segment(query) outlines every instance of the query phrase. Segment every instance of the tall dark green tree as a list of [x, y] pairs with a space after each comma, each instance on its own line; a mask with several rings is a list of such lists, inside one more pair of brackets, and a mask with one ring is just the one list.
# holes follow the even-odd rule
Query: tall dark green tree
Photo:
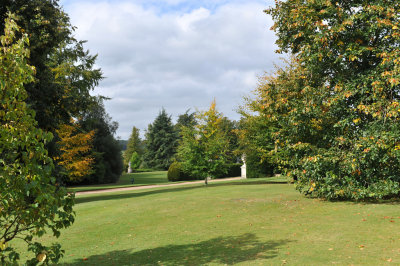
[[170, 116], [166, 112], [164, 108], [163, 108], [158, 115], [152, 124], [149, 125], [146, 134], [146, 150], [144, 156], [144, 160], [149, 167], [157, 169], [162, 169], [167, 170], [172, 162], [176, 152], [178, 138], [178, 134], [173, 124]]
[[27, 101], [35, 111], [39, 127], [54, 134], [57, 128], [62, 124], [68, 124], [71, 117], [75, 117], [89, 105], [94, 99], [89, 93], [98, 83], [102, 78], [101, 70], [94, 68], [96, 56], [90, 55], [83, 47], [84, 42], [76, 40], [73, 36], [74, 28], [71, 24], [68, 16], [60, 7], [57, 0], [2, 0], [0, 7], [0, 30], [4, 29], [4, 18], [8, 10], [16, 14], [18, 24], [30, 38], [30, 57], [28, 63], [36, 68], [35, 81], [25, 85], [28, 95]]
[[229, 142], [229, 146], [227, 154], [228, 156], [228, 161], [231, 163], [236, 163], [237, 161], [241, 156], [238, 149], [239, 149], [239, 143], [238, 136], [237, 132], [239, 128], [239, 124], [237, 121], [233, 121], [229, 119], [230, 118], [224, 116], [221, 121], [221, 128], [225, 133], [227, 137]]
[[114, 136], [118, 127], [117, 123], [112, 121], [111, 117], [106, 113], [102, 99], [98, 98], [97, 103], [92, 105], [88, 111], [86, 111], [80, 116], [79, 123], [83, 130], [88, 131], [94, 130], [95, 134], [93, 140], [92, 148], [93, 156], [95, 161], [93, 167], [94, 173], [84, 179], [83, 183], [97, 184], [102, 183], [112, 183], [118, 180], [123, 170], [123, 162], [121, 152], [121, 147]]
[[197, 123], [196, 118], [196, 114], [195, 112], [189, 113], [190, 111], [190, 109], [185, 112], [185, 113], [178, 116], [177, 122], [175, 125], [177, 131], [181, 133], [182, 127], [189, 127], [193, 128]]
[[131, 159], [133, 153], [136, 152], [139, 157], [143, 154], [142, 147], [142, 142], [140, 138], [140, 131], [138, 128], [134, 127], [132, 128], [132, 132], [129, 139], [127, 144], [127, 148], [124, 152], [124, 168], [128, 167], [129, 162]]

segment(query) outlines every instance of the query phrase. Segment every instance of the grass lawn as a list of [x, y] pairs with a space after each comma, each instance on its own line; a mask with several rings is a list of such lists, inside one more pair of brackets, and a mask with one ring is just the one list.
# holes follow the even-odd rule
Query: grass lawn
[[[79, 191], [83, 191], [96, 190], [114, 188], [134, 186], [138, 186], [158, 184], [168, 183], [167, 175], [167, 171], [156, 171], [154, 172], [145, 172], [126, 174], [122, 175], [117, 183], [110, 184], [94, 185], [81, 186], [69, 187], [69, 191], [77, 192]], [[134, 184], [130, 183], [132, 178], [134, 178]]]
[[[123, 174], [120, 178], [118, 182], [110, 184], [92, 185], [80, 186], [76, 186], [68, 187], [68, 190], [72, 192], [87, 191], [106, 189], [115, 188], [138, 186], [150, 185], [159, 184], [171, 183], [167, 177], [167, 171], [155, 171], [151, 172], [143, 172], [127, 174]], [[282, 177], [273, 177], [270, 181], [286, 181], [286, 179], [282, 179]], [[134, 184], [130, 183], [132, 178], [134, 178]], [[180, 181], [183, 182], [191, 182], [189, 181]], [[181, 183], [179, 182], [172, 182], [175, 183]], [[194, 181], [199, 181], [197, 180], [191, 180]]]
[[[145, 190], [78, 196], [75, 208], [77, 215], [75, 224], [63, 232], [60, 240], [66, 253], [61, 265], [237, 265], [371, 265], [400, 264], [400, 210], [398, 202], [374, 203], [331, 202], [302, 197], [291, 184], [272, 184], [268, 179], [257, 179], [211, 184], [207, 187], [203, 185], [193, 185], [182, 187], [150, 189]], [[47, 237], [46, 241], [53, 241], [52, 237]]]

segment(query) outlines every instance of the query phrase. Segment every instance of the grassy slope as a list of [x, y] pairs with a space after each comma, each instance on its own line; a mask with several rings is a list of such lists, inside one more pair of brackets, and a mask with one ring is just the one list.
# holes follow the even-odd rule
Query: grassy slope
[[60, 240], [67, 252], [63, 261], [64, 265], [219, 265], [227, 264], [252, 265], [280, 265], [285, 263], [295, 265], [381, 265], [390, 262], [400, 264], [399, 234], [400, 224], [400, 210], [397, 203], [375, 204], [364, 204], [344, 202], [327, 202], [303, 197], [294, 190], [293, 185], [283, 184], [268, 184], [265, 179], [219, 184], [213, 184], [207, 187], [201, 185], [179, 188], [168, 188], [82, 196], [76, 200], [77, 221], [72, 227], [64, 231]]

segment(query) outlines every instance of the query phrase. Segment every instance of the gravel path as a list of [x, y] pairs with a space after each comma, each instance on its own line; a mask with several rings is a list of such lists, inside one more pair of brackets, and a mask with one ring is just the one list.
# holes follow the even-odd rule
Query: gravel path
[[[89, 191], [76, 192], [75, 195], [80, 196], [78, 195], [95, 194], [123, 191], [138, 190], [154, 188], [169, 187], [182, 186], [186, 185], [199, 184], [204, 183], [204, 179], [200, 181], [194, 181], [188, 182], [176, 183], [161, 185], [149, 185], [139, 186], [125, 187], [119, 188], [105, 189]], [[235, 178], [231, 178], [217, 179], [207, 181], [210, 183], [225, 181], [231, 181], [243, 179], [240, 177], [236, 177]]]

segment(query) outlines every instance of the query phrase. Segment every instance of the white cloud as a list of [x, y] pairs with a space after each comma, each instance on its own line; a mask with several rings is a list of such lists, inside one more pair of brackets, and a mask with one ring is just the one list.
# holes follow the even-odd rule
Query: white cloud
[[[118, 135], [125, 139], [129, 136], [133, 125], [143, 130], [152, 122], [162, 107], [175, 117], [190, 108], [207, 108], [214, 97], [217, 101], [217, 108], [233, 120], [240, 117], [234, 110], [242, 101], [242, 96], [250, 94], [257, 84], [257, 76], [271, 69], [274, 62], [278, 62], [278, 56], [274, 54], [275, 46], [274, 33], [268, 29], [273, 25], [271, 19], [263, 13], [264, 1], [226, 1], [203, 1], [204, 5], [181, 9], [175, 8], [161, 12], [157, 5], [148, 4], [158, 1], [81, 1], [65, 0], [61, 2], [70, 16], [72, 24], [78, 27], [76, 34], [76, 38], [88, 40], [86, 46], [91, 52], [99, 55], [97, 65], [101, 67], [106, 78], [94, 92], [113, 98], [106, 103], [107, 112], [120, 124]], [[183, 5], [192, 1], [176, 0], [164, 0], [164, 9], [169, 5]]]

